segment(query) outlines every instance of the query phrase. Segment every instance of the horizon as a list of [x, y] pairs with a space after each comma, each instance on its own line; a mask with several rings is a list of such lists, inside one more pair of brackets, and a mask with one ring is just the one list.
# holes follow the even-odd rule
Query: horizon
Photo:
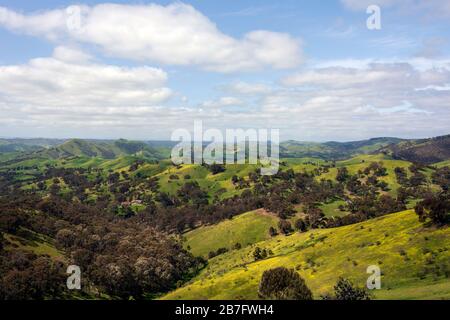
[[[0, 136], [0, 140], [40, 140], [38, 139], [47, 140], [56, 140], [65, 141], [65, 142], [74, 140], [91, 141], [116, 141], [120, 140], [140, 142], [170, 142], [175, 143], [180, 141], [173, 141], [169, 139], [129, 139], [121, 137], [117, 138], [79, 138], [75, 137], [61, 138], [37, 137], [14, 137]], [[316, 143], [320, 144], [337, 142], [338, 143], [349, 143], [354, 142], [367, 141], [379, 139], [388, 139], [411, 140], [420, 140], [433, 139], [443, 137], [450, 135], [450, 133], [441, 135], [425, 137], [415, 138], [407, 138], [390, 136], [378, 137], [373, 137], [364, 139], [356, 140], [332, 140], [316, 141], [312, 140], [280, 139], [280, 143], [292, 142], [303, 143]], [[210, 143], [215, 142], [212, 140], [206, 141], [205, 139], [200, 142], [206, 143]], [[193, 144], [197, 140], [192, 140]]]

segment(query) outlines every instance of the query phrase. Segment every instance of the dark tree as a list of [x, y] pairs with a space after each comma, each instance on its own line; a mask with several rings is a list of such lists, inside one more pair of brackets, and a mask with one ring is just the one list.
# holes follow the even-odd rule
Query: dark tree
[[269, 230], [269, 235], [272, 237], [274, 237], [278, 235], [278, 234], [277, 230], [273, 227], [270, 227]]
[[307, 286], [303, 278], [293, 269], [288, 269], [280, 266], [279, 268], [271, 269], [264, 272], [260, 282], [258, 294], [260, 298], [272, 300], [312, 300], [313, 296], [311, 291]]
[[290, 222], [286, 220], [283, 219], [279, 221], [278, 226], [280, 230], [283, 234], [287, 235], [293, 232], [293, 230]]
[[341, 167], [343, 168], [338, 168], [336, 179], [337, 181], [342, 183], [343, 182], [347, 181], [350, 177], [348, 170], [346, 167]]
[[421, 222], [425, 222], [429, 220], [435, 225], [442, 226], [450, 223], [450, 199], [449, 194], [445, 192], [441, 192], [440, 194], [431, 196], [420, 202], [415, 206], [415, 211], [418, 215]]
[[295, 227], [299, 232], [303, 232], [307, 231], [307, 226], [306, 222], [302, 219], [298, 219], [295, 223]]
[[370, 300], [370, 295], [365, 289], [361, 288], [355, 287], [352, 282], [347, 279], [343, 278], [339, 278], [338, 283], [334, 286], [335, 300]]

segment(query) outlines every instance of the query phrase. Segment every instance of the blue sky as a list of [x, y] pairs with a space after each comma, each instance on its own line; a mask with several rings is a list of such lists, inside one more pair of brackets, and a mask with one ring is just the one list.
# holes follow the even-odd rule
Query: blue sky
[[[0, 136], [29, 136], [99, 138], [167, 139], [175, 128], [192, 126], [194, 120], [203, 120], [207, 126], [220, 128], [280, 128], [282, 139], [313, 140], [350, 140], [381, 136], [420, 137], [447, 134], [450, 117], [450, 5], [446, 1], [378, 0], [381, 11], [381, 30], [368, 30], [366, 7], [378, 1], [335, 0], [323, 1], [183, 1], [114, 1], [121, 6], [105, 5], [103, 1], [17, 1], [0, 1], [0, 110], [2, 114]], [[80, 31], [67, 30], [67, 20], [72, 17], [65, 9], [72, 5], [80, 6]]]

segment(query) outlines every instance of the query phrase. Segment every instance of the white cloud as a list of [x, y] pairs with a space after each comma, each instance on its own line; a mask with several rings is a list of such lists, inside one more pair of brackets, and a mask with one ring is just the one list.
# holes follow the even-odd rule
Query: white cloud
[[295, 67], [302, 61], [301, 41], [287, 34], [262, 30], [257, 30], [246, 33], [240, 40], [222, 33], [212, 21], [191, 6], [178, 2], [167, 6], [153, 4], [145, 5], [132, 5], [102, 4], [91, 7], [85, 6], [81, 7], [80, 28], [76, 28], [73, 12], [60, 9], [29, 15], [25, 15], [0, 7], [0, 24], [9, 29], [34, 35], [43, 36], [55, 41], [61, 42], [72, 40], [95, 45], [103, 49], [106, 54], [135, 60], [156, 62], [171, 65], [195, 65], [207, 70], [222, 72], [230, 72], [261, 69], [265, 67], [280, 69]]
[[216, 100], [211, 100], [203, 102], [201, 105], [202, 108], [218, 108], [234, 106], [239, 106], [243, 104], [243, 101], [235, 97], [222, 97]]
[[257, 95], [269, 93], [272, 90], [271, 87], [265, 84], [259, 83], [249, 83], [241, 81], [239, 81], [231, 84], [225, 87], [225, 90], [229, 91], [236, 94], [243, 95]]
[[0, 108], [3, 118], [25, 122], [31, 122], [36, 121], [45, 124], [52, 119], [65, 120], [69, 122], [78, 121], [87, 124], [97, 116], [105, 116], [106, 120], [110, 114], [123, 117], [131, 117], [147, 113], [160, 104], [168, 100], [172, 93], [170, 89], [166, 87], [167, 75], [163, 70], [149, 67], [139, 67], [131, 68], [100, 64], [90, 61], [88, 55], [73, 49], [57, 47], [52, 57], [34, 59], [23, 65], [0, 66]]

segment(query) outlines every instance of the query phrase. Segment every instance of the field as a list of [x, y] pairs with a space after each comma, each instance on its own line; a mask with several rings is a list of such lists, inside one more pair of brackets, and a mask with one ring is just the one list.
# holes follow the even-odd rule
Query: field
[[[321, 295], [332, 292], [332, 287], [340, 276], [347, 277], [359, 286], [364, 286], [367, 278], [366, 270], [369, 265], [379, 265], [382, 271], [382, 289], [372, 293], [374, 297], [380, 299], [423, 299], [450, 298], [450, 284], [448, 280], [450, 255], [450, 231], [449, 227], [438, 229], [424, 227], [411, 209], [403, 212], [392, 214], [358, 224], [332, 229], [316, 230], [301, 234], [297, 233], [290, 236], [279, 236], [211, 259], [208, 266], [195, 278], [185, 286], [161, 298], [164, 299], [257, 299], [258, 284], [264, 270], [280, 266], [294, 268], [299, 272], [313, 292], [317, 300]], [[256, 246], [273, 251], [274, 255], [262, 261], [254, 261], [252, 254]]]
[[244, 247], [268, 239], [269, 237], [268, 231], [271, 226], [275, 228], [279, 219], [267, 213], [263, 210], [258, 210], [237, 216], [230, 220], [224, 221], [216, 225], [201, 227], [185, 234], [184, 236], [186, 240], [185, 247], [189, 247], [191, 252], [197, 256], [206, 256], [211, 251], [216, 251], [220, 248], [224, 248], [231, 249], [234, 244], [239, 243]]

